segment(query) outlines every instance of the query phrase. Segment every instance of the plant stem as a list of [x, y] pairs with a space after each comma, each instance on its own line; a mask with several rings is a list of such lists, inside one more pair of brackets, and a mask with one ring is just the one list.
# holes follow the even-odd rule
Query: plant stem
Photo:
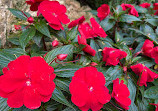
[[44, 50], [47, 51], [47, 48], [45, 42], [44, 37], [42, 37], [43, 45]]

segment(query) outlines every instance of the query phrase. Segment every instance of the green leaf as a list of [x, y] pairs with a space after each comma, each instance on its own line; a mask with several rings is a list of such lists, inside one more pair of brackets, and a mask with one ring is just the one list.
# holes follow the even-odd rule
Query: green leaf
[[156, 19], [146, 19], [145, 21], [154, 26], [158, 26], [158, 20]]
[[12, 43], [12, 44], [19, 45], [20, 45], [19, 40], [19, 38], [17, 37], [13, 37], [15, 38], [8, 38], [8, 41]]
[[129, 110], [127, 111], [138, 111], [138, 107], [136, 106], [134, 102], [133, 101], [129, 107]]
[[35, 28], [40, 32], [46, 36], [52, 38], [49, 31], [48, 26], [44, 20], [40, 20], [40, 22], [36, 22], [35, 24]]
[[140, 13], [147, 13], [149, 11], [145, 8], [140, 7], [142, 6], [135, 6], [135, 7], [139, 14]]
[[123, 39], [122, 35], [117, 31], [115, 33], [115, 42], [117, 43], [122, 41]]
[[11, 109], [8, 105], [7, 103], [7, 99], [5, 98], [0, 97], [0, 110], [3, 111], [7, 111]]
[[93, 13], [92, 14], [97, 16], [97, 12], [98, 14], [97, 10], [91, 10], [87, 12]]
[[7, 49], [3, 49], [2, 51], [6, 53], [14, 55], [16, 57], [18, 57], [22, 55], [26, 55], [26, 53], [23, 49], [19, 48], [11, 48]]
[[4, 67], [6, 67], [10, 61], [15, 60], [17, 58], [15, 56], [4, 52], [0, 52], [0, 65]]
[[13, 109], [12, 111], [35, 111], [30, 109], [29, 109], [24, 106], [21, 106], [23, 107]]
[[81, 56], [79, 62], [79, 64], [83, 65], [81, 66], [86, 66], [91, 63], [90, 57], [89, 59], [88, 56]]
[[46, 103], [45, 104], [46, 110], [49, 111], [55, 111], [59, 106], [61, 104], [53, 100], [52, 100]]
[[77, 36], [78, 29], [77, 31], [78, 27], [76, 27], [78, 26], [74, 27], [68, 32], [67, 36], [67, 40], [74, 40]]
[[158, 25], [155, 31], [158, 36]]
[[123, 22], [132, 23], [134, 21], [142, 21], [140, 19], [132, 15], [124, 14], [125, 15], [121, 15], [119, 20], [121, 21], [119, 22]]
[[23, 14], [22, 11], [16, 9], [8, 8], [8, 9], [12, 14], [18, 18], [23, 20], [27, 20], [27, 18], [28, 17], [32, 16], [28, 13], [26, 12], [24, 12], [27, 16], [27, 17]]
[[39, 32], [37, 31], [34, 37], [33, 38], [34, 42], [40, 47], [42, 47], [40, 45], [43, 35]]
[[77, 53], [81, 52], [83, 48], [85, 48], [86, 45], [84, 45], [80, 44], [79, 46], [75, 47], [74, 48], [73, 53]]
[[134, 37], [127, 37], [122, 39], [124, 40], [120, 43], [123, 44], [121, 43], [128, 45], [130, 45], [134, 43], [135, 39]]
[[69, 85], [71, 81], [69, 79], [63, 78], [55, 78], [54, 83], [55, 81], [56, 87], [57, 85], [60, 89], [69, 93]]
[[136, 87], [132, 80], [133, 79], [128, 79], [128, 88], [130, 92], [130, 96], [129, 97], [134, 104], [136, 93]]
[[79, 65], [71, 64], [73, 65], [69, 65], [58, 67], [54, 69], [54, 74], [55, 72], [56, 76], [61, 77], [73, 77], [75, 72], [83, 66]]
[[115, 24], [115, 20], [113, 19], [111, 19], [107, 17], [106, 19], [102, 20], [100, 24], [101, 26], [104, 30], [105, 31], [107, 31], [111, 29], [111, 27], [112, 29]]
[[138, 56], [132, 59], [132, 63], [134, 63], [139, 62], [137, 61], [141, 59], [141, 56]]
[[99, 47], [97, 43], [92, 39], [91, 38], [90, 44], [91, 48], [95, 50], [96, 51], [96, 55], [93, 57], [91, 57], [92, 61], [99, 62], [100, 61], [102, 56], [101, 57], [101, 52], [98, 51]]
[[53, 93], [51, 98], [58, 102], [72, 108], [74, 107], [68, 102], [66, 98], [58, 87], [56, 87]]
[[25, 49], [25, 48], [28, 43], [33, 37], [35, 35], [36, 31], [34, 27], [30, 27], [32, 28], [29, 28], [23, 31], [22, 34], [19, 39], [20, 44], [23, 49]]
[[[52, 50], [53, 51], [48, 52], [48, 53], [45, 58], [46, 61], [49, 65], [51, 63], [54, 58], [57, 58], [55, 57], [59, 54], [68, 54], [67, 58], [65, 59], [68, 60], [72, 60], [73, 58], [73, 47], [74, 49], [73, 45], [64, 45], [66, 46], [62, 46]], [[51, 65], [52, 66], [56, 66], [57, 65], [54, 61]]]
[[154, 60], [150, 59], [152, 58], [145, 57], [141, 57], [141, 60], [140, 58], [139, 63], [143, 64], [148, 67], [152, 67], [155, 63]]
[[105, 41], [101, 40], [98, 40], [96, 41], [99, 46], [103, 49], [105, 47], [112, 47], [112, 45], [108, 42], [104, 40]]
[[158, 86], [154, 86], [152, 87], [151, 87], [146, 90], [145, 89], [144, 97], [152, 99], [157, 99], [158, 97]]

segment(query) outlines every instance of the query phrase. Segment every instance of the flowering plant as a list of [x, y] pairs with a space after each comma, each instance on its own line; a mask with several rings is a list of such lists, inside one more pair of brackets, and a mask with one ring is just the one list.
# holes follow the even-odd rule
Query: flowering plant
[[17, 32], [17, 36], [8, 38], [7, 41], [6, 48], [0, 50], [0, 67], [1, 71], [0, 82], [0, 109], [4, 111], [11, 110], [11, 111], [24, 110], [47, 111], [62, 110], [67, 111], [76, 111], [80, 110], [87, 111], [90, 109], [94, 111], [102, 110], [107, 111], [127, 110], [132, 111], [147, 111], [158, 110], [158, 38], [158, 3], [151, 4], [147, 3], [140, 4], [139, 6], [132, 4], [121, 4], [114, 8], [110, 7], [106, 4], [101, 5], [97, 10], [90, 11], [93, 15], [89, 22], [85, 22], [85, 17], [83, 16], [73, 21], [70, 20], [66, 14], [67, 8], [57, 1], [41, 0], [26, 0], [26, 2], [30, 7], [30, 11], [37, 11], [37, 17], [32, 17], [29, 13], [15, 9], [9, 9], [18, 19], [27, 22], [26, 25], [18, 23], [14, 25]]

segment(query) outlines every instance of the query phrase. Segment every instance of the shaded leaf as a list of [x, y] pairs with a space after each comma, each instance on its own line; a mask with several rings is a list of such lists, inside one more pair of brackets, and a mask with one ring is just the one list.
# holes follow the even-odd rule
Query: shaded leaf
[[158, 98], [158, 86], [155, 86], [151, 87], [146, 90], [145, 89], [144, 96], [144, 97], [152, 99], [154, 99]]

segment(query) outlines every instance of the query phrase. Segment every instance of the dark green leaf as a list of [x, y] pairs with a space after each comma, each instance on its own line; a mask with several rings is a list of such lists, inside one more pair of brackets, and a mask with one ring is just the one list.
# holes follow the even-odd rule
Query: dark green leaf
[[145, 89], [144, 97], [152, 99], [154, 99], [158, 98], [158, 86], [154, 86], [152, 87], [151, 87], [146, 90]]
[[107, 31], [111, 29], [115, 24], [115, 20], [111, 19], [107, 17], [106, 19], [102, 20], [100, 24], [101, 26], [104, 30], [105, 31]]
[[7, 99], [5, 98], [0, 97], [0, 110], [3, 111], [7, 111], [11, 109], [8, 105], [7, 103]]
[[123, 22], [132, 23], [134, 21], [142, 21], [140, 19], [132, 15], [124, 14], [125, 15], [121, 15], [119, 20], [121, 21], [119, 22]]
[[139, 14], [140, 13], [147, 13], [148, 10], [145, 8], [140, 7], [142, 6], [135, 6], [135, 7]]
[[67, 37], [68, 40], [74, 40], [77, 36], [77, 28], [79, 27], [75, 26], [77, 27], [74, 27], [68, 32]]
[[155, 31], [158, 36], [158, 25]]
[[115, 34], [115, 42], [118, 43], [116, 42], [121, 42], [123, 39], [122, 35], [118, 33], [120, 32], [116, 31]]
[[145, 21], [149, 23], [154, 26], [158, 26], [158, 20], [156, 19], [146, 19]]
[[50, 101], [45, 104], [46, 108], [47, 111], [55, 111], [59, 106], [61, 104], [53, 100]]
[[97, 16], [97, 12], [98, 14], [97, 10], [91, 10], [87, 12], [93, 13], [92, 14]]
[[40, 20], [40, 22], [36, 22], [35, 24], [35, 28], [40, 32], [46, 36], [52, 38], [49, 31], [48, 26], [44, 20]]
[[127, 111], [138, 111], [138, 107], [136, 106], [134, 102], [133, 101], [129, 107], [129, 110]]
[[54, 83], [55, 81], [56, 87], [57, 85], [60, 89], [69, 93], [69, 85], [71, 81], [69, 79], [63, 78], [55, 78]]
[[30, 27], [32, 28], [29, 28], [23, 31], [23, 32], [19, 39], [20, 44], [22, 47], [24, 49], [28, 43], [33, 37], [35, 35], [36, 31], [34, 27]]
[[19, 45], [20, 45], [19, 40], [19, 38], [17, 37], [13, 37], [15, 38], [8, 38], [8, 41], [12, 43], [12, 44]]
[[[73, 45], [64, 45], [66, 46], [62, 46], [52, 50], [53, 51], [48, 52], [48, 53], [45, 58], [46, 62], [50, 64], [54, 58], [57, 58], [55, 57], [59, 54], [68, 54], [67, 58], [65, 59], [68, 60], [72, 60], [73, 56], [73, 47], [74, 49]], [[56, 66], [57, 65], [54, 61], [52, 64], [52, 66]]]
[[19, 48], [10, 48], [8, 49], [3, 49], [3, 52], [14, 55], [16, 57], [18, 57], [22, 55], [26, 55], [26, 53], [23, 49]]
[[130, 45], [134, 43], [135, 39], [136, 38], [131, 37], [127, 37], [122, 39], [124, 40], [120, 43], [122, 44], [123, 43], [127, 45]]
[[141, 63], [148, 67], [150, 67], [154, 65], [155, 64], [154, 60], [153, 60], [150, 58], [145, 57], [141, 57], [141, 60], [140, 58], [139, 63]]
[[130, 96], [129, 97], [134, 104], [136, 93], [136, 87], [132, 80], [133, 79], [128, 79], [128, 88], [130, 92]]
[[26, 12], [24, 12], [27, 16], [27, 17], [23, 14], [22, 11], [16, 9], [8, 8], [8, 9], [12, 14], [18, 18], [23, 20], [27, 20], [27, 18], [28, 17], [32, 16], [28, 13]]
[[103, 49], [105, 47], [112, 47], [112, 46], [109, 42], [101, 40], [98, 40], [96, 41], [99, 46]]
[[74, 48], [73, 52], [76, 53], [77, 53], [81, 52], [83, 48], [85, 48], [86, 45], [84, 45], [80, 44], [79, 46], [75, 47]]
[[43, 36], [41, 33], [37, 32], [36, 31], [35, 37], [34, 35], [33, 39], [38, 46], [40, 47], [41, 40]]
[[82, 67], [81, 65], [77, 65], [73, 64], [74, 65], [68, 65], [55, 68], [54, 71], [55, 74], [60, 77], [70, 77], [74, 76], [74, 74], [78, 69]]
[[73, 108], [73, 107], [67, 100], [61, 91], [58, 87], [56, 87], [53, 93], [51, 98], [58, 102], [67, 106]]

